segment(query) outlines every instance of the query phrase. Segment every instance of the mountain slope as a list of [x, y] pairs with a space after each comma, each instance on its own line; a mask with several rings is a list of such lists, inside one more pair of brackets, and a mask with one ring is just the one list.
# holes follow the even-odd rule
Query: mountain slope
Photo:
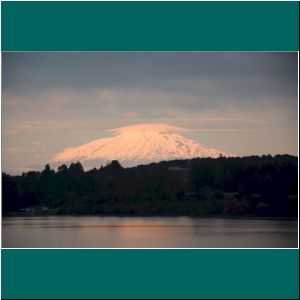
[[112, 137], [99, 139], [77, 147], [64, 149], [63, 151], [54, 156], [50, 163], [59, 164], [80, 161], [84, 167], [99, 167], [99, 165], [112, 160], [118, 160], [123, 166], [127, 167], [165, 160], [184, 159], [198, 157], [206, 157], [233, 156], [232, 154], [202, 146], [196, 142], [177, 133], [184, 130], [184, 129], [164, 124], [141, 124], [110, 130], [116, 135]]

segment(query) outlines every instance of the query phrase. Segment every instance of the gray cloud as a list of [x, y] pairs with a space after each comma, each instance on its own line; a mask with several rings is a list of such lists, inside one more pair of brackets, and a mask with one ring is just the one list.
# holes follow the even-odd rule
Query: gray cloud
[[[214, 52], [210, 53], [204, 52], [181, 53], [163, 52], [150, 52], [146, 53], [134, 52], [123, 53], [117, 52], [58, 52], [28, 53], [3, 53], [3, 90], [9, 92], [30, 93], [47, 90], [74, 89], [78, 90], [95, 88], [116, 89], [142, 89], [172, 90], [184, 92], [197, 93], [201, 91], [201, 96], [215, 94], [220, 98], [229, 96], [246, 96], [249, 91], [251, 96], [259, 94], [281, 94], [293, 96], [298, 92], [295, 83], [297, 79], [297, 53], [248, 53]], [[217, 89], [215, 93], [211, 88]]]

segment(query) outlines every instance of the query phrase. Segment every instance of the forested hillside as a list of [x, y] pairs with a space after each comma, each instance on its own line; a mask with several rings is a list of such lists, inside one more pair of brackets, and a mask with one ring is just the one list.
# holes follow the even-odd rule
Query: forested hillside
[[298, 157], [286, 155], [277, 155], [273, 157], [269, 155], [265, 156], [238, 157], [232, 158], [220, 157], [216, 159], [208, 158], [199, 158], [188, 160], [169, 161], [129, 168], [124, 168], [115, 160], [106, 166], [84, 172], [80, 162], [71, 164], [68, 168], [65, 164], [60, 166], [57, 171], [51, 169], [48, 164], [42, 172], [31, 171], [18, 176], [12, 176], [2, 173], [2, 209], [4, 214], [13, 212], [71, 214], [130, 215], [213, 215], [262, 216], [291, 217], [297, 216], [298, 170]]

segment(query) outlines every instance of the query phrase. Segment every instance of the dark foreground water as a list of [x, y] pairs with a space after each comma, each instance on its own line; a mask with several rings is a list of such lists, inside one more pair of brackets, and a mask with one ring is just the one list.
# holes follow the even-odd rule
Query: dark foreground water
[[297, 220], [253, 219], [196, 218], [188, 217], [99, 217], [93, 216], [83, 217], [55, 216], [47, 217], [10, 217], [2, 219], [2, 247], [7, 248], [86, 248], [202, 248], [286, 248], [297, 247]]

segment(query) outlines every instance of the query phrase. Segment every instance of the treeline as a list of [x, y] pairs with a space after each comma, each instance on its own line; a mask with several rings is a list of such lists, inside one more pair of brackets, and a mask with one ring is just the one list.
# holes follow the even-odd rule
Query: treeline
[[61, 214], [138, 215], [199, 215], [220, 214], [224, 215], [296, 217], [298, 209], [298, 158], [290, 155], [279, 155], [273, 156], [257, 156], [229, 158], [221, 157], [216, 159], [206, 158], [201, 158], [163, 162], [129, 168], [123, 168], [118, 161], [113, 161], [106, 166], [91, 170], [85, 172], [80, 162], [60, 166], [57, 171], [52, 170], [48, 164], [42, 172], [31, 171], [18, 176], [12, 176], [2, 173], [2, 205], [3, 213], [15, 212], [30, 207], [38, 211], [45, 211], [49, 210]]

